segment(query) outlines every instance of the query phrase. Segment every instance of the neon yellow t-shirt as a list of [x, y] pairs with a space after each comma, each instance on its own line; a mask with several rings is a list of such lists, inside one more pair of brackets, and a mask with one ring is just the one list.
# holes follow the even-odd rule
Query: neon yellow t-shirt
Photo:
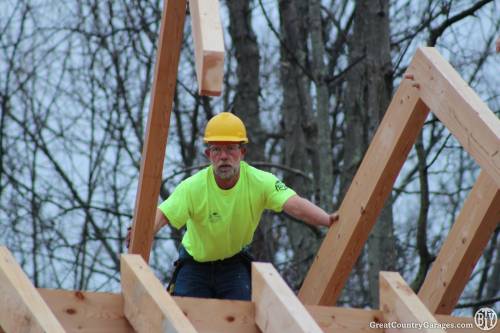
[[182, 243], [186, 250], [196, 261], [202, 262], [225, 259], [234, 255], [251, 242], [264, 209], [270, 209], [277, 212], [281, 211], [285, 202], [296, 193], [288, 188], [272, 174], [255, 168], [242, 161], [240, 165], [240, 176], [238, 181], [231, 189], [223, 190], [216, 184], [212, 166], [203, 169], [180, 183], [175, 190], [159, 207], [173, 226], [177, 228], [187, 225], [187, 230], [183, 238]]

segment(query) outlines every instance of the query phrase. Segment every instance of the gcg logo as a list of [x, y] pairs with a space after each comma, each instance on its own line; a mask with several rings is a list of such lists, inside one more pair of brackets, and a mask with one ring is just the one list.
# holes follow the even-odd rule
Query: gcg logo
[[478, 310], [474, 315], [474, 322], [477, 327], [481, 330], [487, 331], [491, 330], [496, 326], [497, 322], [497, 315], [495, 311], [491, 308], [487, 307], [483, 307]]
[[282, 181], [277, 180], [275, 183], [275, 187], [276, 191], [284, 191], [288, 188], [287, 187]]

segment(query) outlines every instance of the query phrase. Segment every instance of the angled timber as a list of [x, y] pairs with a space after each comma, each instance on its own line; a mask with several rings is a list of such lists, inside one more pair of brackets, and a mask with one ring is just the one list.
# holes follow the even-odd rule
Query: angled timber
[[434, 114], [438, 117], [461, 144], [464, 148], [491, 177], [498, 187], [500, 187], [500, 120], [468, 85], [442, 56], [433, 48], [426, 47], [418, 49], [407, 71], [412, 75], [419, 86], [421, 98]]
[[450, 314], [456, 305], [477, 261], [481, 255], [489, 239], [500, 220], [500, 190], [492, 179], [486, 172], [482, 171], [464, 204], [462, 209], [439, 253], [418, 294], [422, 301], [432, 313]]
[[443, 333], [446, 331], [441, 329], [437, 320], [425, 306], [409, 286], [405, 282], [397, 272], [379, 272], [380, 296], [380, 305], [383, 315], [383, 322], [389, 323], [394, 322], [403, 325], [425, 324], [429, 326], [426, 327], [408, 326], [397, 327], [401, 329], [387, 329], [386, 332], [408, 332]]
[[265, 333], [280, 333], [284, 332], [291, 333], [306, 332], [310, 333], [317, 332], [322, 332], [322, 330], [281, 277], [271, 264], [267, 263], [252, 263], [252, 300], [255, 304], [255, 321], [258, 327]]
[[189, 4], [192, 23], [193, 38], [195, 46], [195, 52], [196, 72], [198, 81], [199, 95], [218, 96], [221, 94], [223, 80], [224, 62], [224, 48], [223, 33], [219, 11], [219, 0], [190, 0]]
[[299, 298], [306, 304], [334, 305], [358, 257], [379, 214], [399, 172], [419, 132], [423, 125], [429, 110], [419, 98], [417, 89], [406, 79], [401, 84], [393, 98], [384, 118], [380, 125], [339, 209], [340, 221], [329, 230], [299, 292]]
[[136, 199], [131, 241], [129, 253], [139, 254], [148, 262], [153, 238], [154, 220], [160, 189], [162, 172], [170, 120], [170, 114], [172, 109], [183, 33], [186, 7], [186, 0], [166, 0], [162, 16], [154, 78], [151, 95], [150, 107], [142, 155], [138, 189]]
[[124, 300], [124, 313], [129, 322], [138, 333], [157, 332], [166, 332], [193, 333], [197, 332], [194, 327], [162, 285], [150, 269], [147, 263], [138, 255], [122, 255], [121, 260], [121, 272], [122, 292]]
[[63, 327], [22, 270], [6, 247], [0, 245], [0, 327], [6, 332], [12, 333], [21, 332], [43, 332], [60, 333], [65, 332]]

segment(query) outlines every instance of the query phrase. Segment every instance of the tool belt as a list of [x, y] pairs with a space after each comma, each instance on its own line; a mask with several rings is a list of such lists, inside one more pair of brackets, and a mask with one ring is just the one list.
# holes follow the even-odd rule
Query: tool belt
[[179, 249], [179, 258], [174, 263], [174, 270], [171, 278], [167, 287], [167, 291], [172, 295], [173, 295], [176, 280], [179, 272], [183, 265], [187, 263], [194, 263], [198, 265], [228, 264], [233, 263], [243, 263], [247, 269], [250, 275], [251, 273], [251, 263], [255, 260], [247, 248], [244, 249], [235, 255], [231, 257], [225, 259], [205, 262], [199, 262], [194, 259], [185, 249], [182, 245]]

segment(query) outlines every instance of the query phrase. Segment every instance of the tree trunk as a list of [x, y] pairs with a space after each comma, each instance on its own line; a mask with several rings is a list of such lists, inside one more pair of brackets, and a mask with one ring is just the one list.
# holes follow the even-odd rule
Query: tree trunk
[[[349, 73], [347, 79], [346, 120], [345, 163], [342, 182], [342, 193], [346, 192], [349, 185], [389, 104], [392, 92], [392, 67], [390, 54], [389, 31], [389, 15], [388, 0], [375, 1], [365, 0], [358, 0], [356, 4], [354, 23], [354, 32], [349, 45], [349, 60], [351, 64], [356, 64]], [[376, 309], [378, 302], [378, 271], [383, 270], [393, 270], [395, 259], [395, 245], [393, 231], [393, 220], [391, 198], [389, 198], [368, 240], [368, 257], [369, 270], [370, 298], [372, 306]]]
[[[229, 30], [234, 47], [237, 64], [237, 76], [238, 82], [236, 88], [234, 100], [232, 109], [234, 113], [241, 117], [246, 126], [249, 139], [247, 154], [245, 159], [250, 163], [257, 161], [263, 161], [265, 154], [264, 148], [266, 139], [259, 116], [259, 95], [260, 91], [259, 76], [259, 50], [257, 40], [251, 25], [252, 21], [251, 10], [249, 1], [226, 1], [229, 12], [230, 23]], [[257, 260], [270, 261], [272, 257], [272, 253], [266, 245], [273, 241], [270, 233], [265, 231], [272, 222], [270, 217], [266, 213], [263, 217], [256, 231], [252, 245], [252, 252]]]
[[[281, 79], [283, 86], [283, 100], [282, 109], [284, 132], [284, 165], [301, 170], [308, 174], [312, 169], [311, 160], [316, 160], [313, 151], [316, 147], [316, 130], [311, 111], [311, 101], [308, 88], [309, 82], [305, 72], [306, 56], [305, 50], [307, 31], [304, 23], [298, 15], [299, 1], [289, 0], [279, 0], [279, 6], [282, 42], [281, 51]], [[287, 224], [287, 233], [292, 251], [293, 257], [284, 273], [285, 277], [294, 288], [299, 286], [305, 275], [318, 246], [318, 240], [310, 228], [301, 223], [292, 223]], [[294, 174], [289, 174], [284, 178], [287, 185], [295, 190], [299, 195], [310, 198], [312, 191], [312, 184], [306, 183], [303, 178]]]
[[325, 52], [325, 47], [322, 35], [321, 6], [320, 0], [313, 0], [309, 2], [309, 23], [311, 38], [312, 60], [312, 68], [314, 81], [316, 89], [316, 122], [318, 130], [317, 148], [320, 158], [318, 158], [319, 166], [318, 182], [319, 186], [319, 202], [321, 206], [329, 212], [333, 209], [332, 201], [333, 185], [333, 170], [332, 153], [331, 130], [329, 112], [329, 95], [327, 85], [325, 81], [326, 71], [326, 67], [324, 62]]

